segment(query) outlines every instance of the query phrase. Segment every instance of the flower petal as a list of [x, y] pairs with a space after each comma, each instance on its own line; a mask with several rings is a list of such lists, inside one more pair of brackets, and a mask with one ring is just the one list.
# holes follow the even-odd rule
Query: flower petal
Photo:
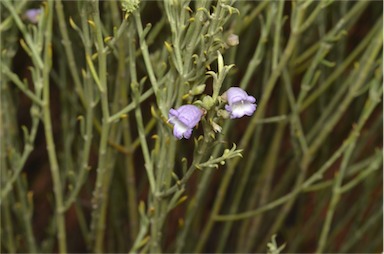
[[192, 133], [192, 130], [197, 124], [200, 120], [203, 114], [202, 110], [196, 106], [192, 105], [183, 105], [176, 110], [171, 108], [169, 111], [169, 119], [168, 121], [174, 125], [173, 134], [176, 138], [180, 139], [184, 138], [189, 139]]
[[251, 116], [254, 112], [256, 109], [256, 104], [249, 103], [245, 102], [247, 103], [238, 103], [234, 104], [230, 107], [231, 109], [230, 114], [231, 112], [230, 118], [240, 118], [244, 116], [244, 115]]
[[192, 130], [187, 127], [187, 126], [180, 122], [181, 121], [176, 120], [175, 122], [174, 120], [174, 125], [173, 134], [176, 138], [181, 139], [184, 137], [186, 137], [187, 139], [186, 134], [188, 137], [188, 132], [189, 134], [189, 138], [191, 134]]
[[242, 89], [238, 87], [232, 87], [228, 89], [226, 93], [227, 93], [227, 98], [229, 105], [233, 105], [232, 104], [243, 100], [247, 100], [248, 98], [248, 94]]
[[251, 116], [254, 112], [256, 109], [256, 103], [255, 105], [256, 100], [253, 96], [249, 96], [245, 91], [238, 87], [230, 87], [225, 94], [229, 105], [225, 105], [225, 109], [230, 113], [230, 118], [239, 118], [245, 116], [243, 115]]
[[179, 120], [184, 123], [184, 124], [190, 128], [191, 128], [195, 127], [200, 120], [203, 114], [202, 110], [197, 107], [198, 106], [190, 105], [184, 105], [177, 109], [178, 115]]

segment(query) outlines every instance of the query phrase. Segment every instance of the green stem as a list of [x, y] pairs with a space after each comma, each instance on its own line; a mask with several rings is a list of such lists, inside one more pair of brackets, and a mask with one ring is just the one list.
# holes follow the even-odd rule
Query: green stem
[[22, 92], [36, 104], [39, 106], [42, 106], [42, 102], [41, 99], [28, 89], [25, 84], [21, 81], [15, 73], [11, 72], [7, 66], [2, 63], [1, 64], [1, 70], [5, 76], [9, 78]]
[[331, 4], [334, 0], [328, 1], [330, 0], [322, 0], [318, 2], [316, 7], [311, 13], [305, 20], [302, 25], [300, 29], [303, 31], [307, 29], [318, 17], [319, 14], [326, 6]]
[[[357, 230], [354, 231], [352, 235], [345, 244], [341, 247], [340, 252], [341, 253], [349, 253], [353, 252], [350, 249], [356, 244], [360, 244], [360, 239], [366, 236], [366, 232], [372, 227], [377, 225], [381, 223], [382, 219], [383, 212], [383, 208], [382, 207], [376, 211], [376, 213], [370, 216], [365, 220], [363, 225]], [[381, 237], [376, 237], [379, 238]]]
[[59, 24], [59, 27], [62, 38], [62, 43], [64, 47], [68, 62], [69, 69], [72, 76], [77, 93], [82, 103], [85, 104], [84, 97], [84, 92], [81, 83], [78, 70], [73, 51], [72, 47], [72, 43], [69, 37], [66, 23], [64, 14], [62, 0], [57, 0], [56, 2], [55, 0], [56, 11]]
[[[383, 161], [383, 157], [381, 156], [376, 156], [369, 166], [368, 168], [364, 169], [364, 171], [360, 172], [358, 175], [349, 182], [340, 187], [340, 192], [343, 193], [347, 192], [353, 188], [365, 179], [372, 173], [378, 170], [380, 167]], [[381, 153], [382, 155], [382, 150]]]
[[[352, 26], [354, 22], [355, 22], [359, 19], [360, 15], [365, 9], [368, 6], [369, 2], [362, 0], [360, 0], [360, 1], [356, 3], [346, 15], [345, 14], [341, 20], [335, 25], [334, 26], [332, 30], [328, 32], [326, 36], [323, 38], [328, 38], [333, 39], [336, 34], [342, 29], [348, 29], [348, 27]], [[298, 65], [306, 60], [311, 57], [316, 52], [323, 40], [320, 40], [320, 41], [316, 43], [299, 56], [294, 59], [293, 60], [293, 64], [294, 66]]]
[[255, 51], [250, 61], [249, 62], [247, 69], [243, 77], [239, 86], [240, 88], [245, 89], [249, 83], [249, 82], [251, 78], [254, 74], [258, 67], [261, 63], [264, 55], [265, 53], [265, 47], [267, 42], [267, 38], [269, 33], [272, 17], [271, 19], [269, 14], [267, 17], [267, 21], [265, 25], [262, 24], [262, 27], [261, 36], [259, 40]]
[[[195, 196], [195, 200], [189, 204], [188, 211], [186, 216], [185, 223], [179, 235], [177, 240], [177, 244], [176, 253], [179, 253], [183, 251], [187, 238], [189, 231], [190, 230], [194, 219], [199, 211], [202, 211], [202, 203], [208, 188], [209, 188], [209, 181], [214, 171], [212, 170], [204, 170], [203, 175], [199, 182], [197, 189], [198, 189]], [[198, 156], [202, 158], [196, 158], [196, 162], [199, 163], [203, 159], [203, 155], [207, 152], [208, 146], [208, 142], [202, 149], [198, 148]], [[186, 182], [192, 174], [195, 169], [195, 163], [192, 163], [191, 167], [188, 169], [186, 174], [180, 182], [182, 185], [183, 183], [183, 179], [187, 179], [184, 182]], [[218, 146], [213, 150], [212, 155], [214, 158], [217, 157], [222, 147]], [[169, 190], [173, 188], [175, 193], [179, 188], [180, 190], [180, 185], [171, 187]], [[227, 124], [223, 127], [222, 133], [225, 134], [227, 129], [229, 125]]]
[[[84, 183], [90, 169], [89, 163], [88, 163], [90, 154], [93, 136], [94, 109], [96, 105], [94, 97], [94, 84], [91, 77], [90, 71], [87, 65], [87, 69], [84, 73], [84, 99], [83, 101], [86, 112], [85, 119], [85, 131], [83, 136], [84, 144], [82, 150], [83, 151], [82, 156], [80, 167], [80, 171], [77, 176], [75, 186], [71, 192], [69, 193], [64, 205], [64, 209], [68, 210], [75, 201]], [[82, 23], [83, 33], [83, 41], [84, 45], [85, 55], [91, 55], [91, 43], [88, 26], [84, 18]]]
[[[2, 33], [6, 31], [12, 26], [13, 18], [12, 16], [9, 16], [2, 20], [2, 21], [0, 24], [0, 32]], [[30, 0], [24, 0], [20, 1], [14, 2], [15, 8], [15, 12], [18, 13], [25, 8], [25, 5], [27, 5], [29, 1]]]
[[355, 73], [356, 77], [355, 82], [351, 84], [347, 94], [343, 101], [339, 105], [334, 114], [328, 119], [326, 124], [316, 137], [316, 138], [310, 145], [308, 153], [312, 155], [320, 148], [325, 138], [332, 132], [333, 128], [336, 124], [349, 105], [355, 97], [357, 92], [365, 81], [373, 65], [377, 55], [382, 47], [382, 30], [372, 42], [370, 47], [368, 47], [366, 54], [362, 58], [362, 62], [364, 62], [364, 66], [361, 67], [361, 70], [356, 70]]
[[[254, 207], [258, 204], [261, 205], [266, 204], [268, 200], [271, 195], [274, 175], [276, 171], [277, 167], [277, 159], [279, 155], [280, 145], [282, 141], [285, 129], [287, 124], [284, 122], [280, 122], [276, 127], [275, 135], [274, 135], [269, 148], [265, 159], [263, 162], [263, 166], [260, 167], [261, 171], [260, 175], [254, 186], [251, 190], [251, 193], [260, 193], [260, 197], [256, 199], [250, 199], [247, 207]], [[255, 242], [253, 241], [257, 236], [259, 232], [260, 224], [263, 220], [262, 216], [257, 217], [259, 218], [255, 218], [251, 221], [243, 222], [243, 227], [242, 236], [248, 236], [243, 238], [244, 241], [242, 245], [237, 244], [237, 250], [243, 252], [251, 252]], [[287, 101], [285, 98], [281, 98], [280, 101], [279, 112], [283, 112], [287, 110]], [[258, 132], [255, 136], [255, 139], [260, 140], [260, 135]], [[248, 166], [254, 170], [254, 162]], [[245, 185], [245, 183], [240, 183], [238, 187]], [[250, 172], [248, 177], [252, 176]], [[259, 145], [260, 147], [260, 143], [254, 142]]]
[[30, 35], [27, 31], [24, 25], [19, 16], [14, 8], [11, 4], [9, 0], [4, 0], [6, 1], [1, 1], [10, 12], [17, 26], [22, 33], [25, 40], [31, 51], [31, 56], [34, 63], [38, 68], [42, 70], [44, 68], [44, 64], [42, 59], [37, 49], [37, 48]]
[[[4, 187], [1, 189], [1, 193], [0, 204], [1, 204], [3, 200], [7, 197], [9, 193], [12, 189], [12, 187], [17, 179], [18, 179], [30, 154], [33, 150], [33, 146], [28, 142], [29, 143], [26, 143], [24, 148], [23, 153], [16, 166], [12, 171], [13, 171], [13, 173], [10, 179], [6, 182]], [[31, 130], [37, 130], [37, 128], [38, 120], [35, 125], [32, 126], [35, 127]], [[35, 137], [35, 135], [31, 136], [33, 139], [30, 140], [34, 141]], [[36, 133], [36, 132], [37, 131], [33, 132]]]
[[109, 112], [108, 90], [107, 83], [107, 69], [106, 54], [103, 53], [104, 45], [102, 33], [102, 26], [100, 18], [99, 2], [97, 0], [93, 0], [90, 4], [92, 9], [91, 16], [95, 25], [93, 28], [96, 32], [95, 42], [98, 50], [98, 76], [100, 81], [99, 90], [101, 101], [102, 117], [103, 117], [101, 129], [101, 136], [99, 148], [99, 153], [97, 175], [96, 183], [93, 194], [94, 198], [93, 200], [94, 208], [92, 215], [91, 227], [95, 242], [93, 247], [95, 252], [103, 252], [104, 247], [104, 243], [106, 211], [108, 203], [109, 179], [109, 175], [107, 171], [111, 169], [108, 166], [108, 140], [110, 133]]
[[60, 253], [67, 253], [66, 240], [65, 219], [64, 217], [62, 185], [60, 177], [59, 165], [58, 164], [53, 135], [51, 114], [50, 107], [50, 91], [49, 74], [52, 63], [52, 44], [51, 46], [53, 15], [53, 1], [48, 1], [48, 7], [47, 28], [45, 32], [44, 58], [43, 79], [43, 120], [49, 160], [53, 183], [54, 192], [56, 204], [55, 210], [56, 212], [57, 235]]
[[[148, 146], [146, 139], [145, 129], [144, 128], [142, 115], [141, 110], [139, 106], [137, 106], [135, 110], [135, 115], [138, 127], [140, 141], [144, 158], [145, 162], [145, 166], [147, 173], [151, 191], [153, 193], [155, 193], [156, 188], [156, 184], [154, 174], [153, 162], [152, 162]], [[135, 96], [139, 96], [138, 94]]]
[[[11, 214], [11, 208], [10, 202], [6, 199], [1, 203], [3, 203], [1, 207], [1, 218], [3, 223], [2, 227], [2, 233], [6, 235], [6, 240], [4, 241], [2, 237], [2, 243], [4, 250], [5, 250], [9, 253], [16, 253], [15, 241], [14, 232]], [[2, 168], [6, 168], [3, 165], [2, 166]]]
[[[139, 36], [140, 47], [142, 52], [145, 64], [152, 87], [154, 92], [157, 97], [159, 89], [159, 88], [157, 80], [155, 76], [152, 64], [150, 58], [147, 44], [145, 39], [144, 36], [140, 13], [137, 11], [133, 12], [137, 31]], [[162, 111], [163, 114], [166, 115], [165, 112]]]
[[[141, 111], [139, 98], [142, 96], [140, 96], [137, 78], [136, 69], [134, 50], [134, 41], [131, 39], [129, 43], [129, 67], [131, 78], [131, 85], [133, 92], [134, 101], [135, 105], [135, 115], [138, 127], [140, 141], [145, 162], [145, 166], [150, 186], [151, 193], [155, 193], [156, 187], [153, 164], [146, 139], [146, 134], [143, 122], [142, 114]], [[134, 34], [131, 30], [131, 35]]]
[[[109, 120], [107, 120], [111, 123], [114, 122], [120, 118], [121, 118], [126, 114], [134, 110], [137, 105], [137, 103], [136, 101], [132, 101], [132, 102], [118, 112], [109, 117]], [[154, 91], [151, 87], [150, 89], [147, 90], [147, 91], [140, 95], [138, 102], [139, 104], [143, 102], [153, 95]]]
[[124, 19], [118, 29], [115, 36], [108, 42], [107, 41], [107, 46], [109, 47], [105, 47], [103, 51], [103, 54], [107, 54], [108, 53], [108, 49], [112, 49], [115, 45], [124, 34], [125, 33], [128, 26], [128, 21], [125, 19]]
[[74, 203], [74, 207], [80, 230], [85, 242], [87, 246], [90, 244], [89, 231], [87, 227], [87, 224], [85, 216], [79, 201], [77, 201]]
[[[268, 15], [268, 18], [276, 20], [274, 23], [274, 33], [272, 61], [272, 69], [276, 68], [278, 64], [278, 60], [280, 56], [281, 52], [281, 32], [283, 24], [283, 12], [285, 1], [278, 1], [277, 3], [273, 3], [272, 7], [270, 8], [276, 8], [275, 5], [279, 5], [277, 7], [277, 14], [273, 13]], [[265, 40], [267, 39], [266, 37]]]
[[256, 216], [266, 211], [273, 209], [286, 202], [294, 195], [307, 188], [313, 184], [313, 183], [322, 178], [327, 169], [329, 169], [346, 150], [359, 136], [359, 132], [362, 127], [360, 124], [361, 127], [353, 129], [350, 133], [348, 137], [343, 143], [333, 154], [322, 166], [322, 167], [313, 174], [306, 180], [305, 180], [301, 186], [298, 186], [289, 193], [280, 198], [277, 199], [257, 209], [250, 211], [236, 214], [228, 215], [216, 215], [215, 220], [219, 221], [236, 220], [240, 220], [245, 219]]
[[[351, 181], [342, 186], [341, 191], [343, 194], [353, 188], [360, 183], [365, 179], [372, 173], [378, 170], [382, 162], [382, 155], [381, 151], [378, 151], [377, 154], [372, 156], [367, 159], [361, 164], [361, 162], [356, 165], [352, 165], [347, 168], [349, 168], [346, 176], [349, 177], [359, 172]], [[307, 187], [303, 189], [303, 192], [313, 192], [324, 189], [328, 188], [334, 185], [335, 178], [330, 180], [327, 180]]]
[[[261, 118], [265, 111], [268, 100], [271, 95], [275, 85], [283, 69], [286, 65], [289, 59], [292, 54], [296, 44], [299, 38], [299, 31], [298, 29], [301, 24], [305, 9], [304, 8], [300, 8], [293, 22], [292, 32], [287, 45], [282, 56], [278, 66], [274, 69], [272, 74], [266, 86], [266, 90], [264, 91], [263, 98], [244, 135], [243, 136], [239, 146], [240, 149], [245, 149], [251, 139], [251, 135], [254, 133], [255, 129], [254, 127], [259, 119]], [[214, 218], [219, 212], [221, 208], [223, 202], [225, 198], [225, 194], [233, 174], [236, 167], [240, 160], [236, 158], [230, 163], [228, 168], [222, 181], [210, 216], [203, 230], [199, 241], [197, 244], [195, 251], [197, 253], [202, 251], [204, 246], [207, 241], [214, 224]]]
[[245, 17], [243, 21], [243, 25], [240, 26], [239, 33], [240, 34], [242, 33], [244, 29], [248, 28], [252, 22], [253, 22], [256, 17], [260, 17], [259, 16], [264, 9], [269, 5], [271, 4], [271, 1], [259, 1], [257, 7], [253, 9], [251, 13], [247, 16]]
[[33, 192], [28, 192], [25, 186], [25, 181], [24, 177], [22, 177], [17, 179], [16, 184], [17, 191], [19, 200], [21, 205], [20, 218], [21, 216], [23, 224], [23, 228], [25, 231], [26, 237], [28, 245], [28, 251], [32, 253], [34, 253], [38, 252], [36, 244], [36, 241], [35, 236], [33, 232], [32, 225], [32, 215], [33, 205], [31, 204]]
[[[125, 184], [126, 190], [128, 211], [127, 212], [129, 220], [129, 234], [130, 244], [133, 243], [139, 232], [139, 217], [137, 209], [137, 196], [138, 198], [137, 190], [136, 177], [133, 152], [132, 153], [124, 157], [124, 164], [123, 168], [127, 172], [123, 174], [125, 177]], [[118, 62], [117, 81], [120, 85], [120, 90], [116, 89], [119, 95], [117, 100], [121, 102], [122, 105], [127, 105], [128, 101], [129, 87], [126, 82], [128, 74], [126, 61], [127, 55], [126, 39], [131, 38], [127, 35], [126, 30], [128, 24], [128, 20], [124, 19], [118, 30], [116, 35], [111, 42], [112, 44], [116, 44], [119, 54], [118, 55]], [[122, 134], [124, 147], [128, 149], [134, 149], [136, 143], [132, 141], [131, 129], [131, 124], [126, 117], [122, 120]], [[120, 8], [117, 2], [111, 1], [112, 15], [118, 17], [118, 13], [120, 12]], [[144, 96], [140, 96], [140, 103], [142, 102]], [[145, 132], [148, 136], [148, 130], [146, 125]], [[116, 24], [119, 19], [116, 17]], [[137, 103], [131, 102], [132, 105]], [[149, 89], [153, 93], [153, 89]], [[110, 119], [114, 117], [111, 115]], [[120, 38], [120, 40], [116, 39]]]
[[335, 80], [340, 77], [340, 76], [350, 65], [355, 59], [367, 46], [372, 40], [373, 38], [379, 31], [382, 25], [381, 19], [378, 21], [368, 34], [364, 38], [354, 50], [348, 56], [327, 78], [321, 85], [320, 87], [310, 93], [300, 106], [300, 112], [302, 112], [306, 109], [328, 89], [333, 84], [335, 84]]
[[[336, 175], [336, 179], [333, 186], [331, 199], [321, 233], [319, 241], [317, 246], [316, 253], [322, 253], [324, 250], [328, 240], [328, 236], [335, 211], [338, 204], [341, 198], [343, 188], [342, 187], [342, 183], [344, 179], [348, 165], [351, 159], [352, 153], [356, 145], [356, 138], [348, 147], [344, 154], [344, 156], [339, 170]], [[369, 97], [368, 98], [359, 120], [355, 127], [355, 132], [359, 133], [372, 113], [375, 108], [379, 102], [379, 100]], [[382, 86], [381, 89], [372, 88], [374, 93], [378, 91], [373, 90], [381, 90], [380, 95], [382, 92]]]

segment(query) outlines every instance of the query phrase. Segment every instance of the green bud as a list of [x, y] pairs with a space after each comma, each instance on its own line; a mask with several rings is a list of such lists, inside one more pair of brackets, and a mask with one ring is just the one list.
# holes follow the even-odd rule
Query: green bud
[[234, 34], [230, 34], [227, 39], [227, 44], [230, 46], [235, 46], [239, 44], [239, 39], [238, 35]]
[[122, 4], [122, 8], [125, 12], [130, 13], [131, 13], [138, 9], [138, 8], [140, 1], [141, 0], [123, 0], [121, 4]]
[[205, 90], [206, 85], [204, 84], [200, 85], [199, 85], [190, 90], [189, 93], [191, 95], [198, 95], [202, 94]]
[[222, 56], [220, 52], [221, 51], [217, 51], [218, 57], [218, 72], [221, 73], [224, 67], [224, 61]]
[[217, 111], [217, 115], [220, 117], [224, 118], [225, 119], [229, 119], [230, 117], [230, 113], [228, 111], [221, 109]]
[[202, 105], [205, 109], [209, 110], [213, 106], [215, 102], [211, 96], [205, 96], [202, 101]]

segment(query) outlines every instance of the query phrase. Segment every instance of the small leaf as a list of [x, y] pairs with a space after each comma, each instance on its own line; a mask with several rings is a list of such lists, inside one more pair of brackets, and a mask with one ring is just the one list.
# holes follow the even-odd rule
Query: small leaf
[[94, 28], [96, 28], [96, 26], [95, 22], [91, 20], [87, 20], [88, 24], [89, 24]]
[[69, 23], [71, 27], [75, 30], [80, 31], [79, 27], [76, 25], [72, 18], [73, 17], [69, 17]]
[[218, 72], [221, 73], [224, 67], [224, 61], [222, 56], [220, 52], [218, 51], [217, 50], [218, 60]]

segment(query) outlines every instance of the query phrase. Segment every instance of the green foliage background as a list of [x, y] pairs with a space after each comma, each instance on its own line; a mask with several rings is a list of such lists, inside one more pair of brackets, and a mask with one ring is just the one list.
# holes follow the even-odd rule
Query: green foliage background
[[[10, 253], [23, 252], [146, 252], [150, 253], [169, 252], [237, 252], [241, 253], [318, 252], [383, 252], [383, 174], [383, 136], [382, 85], [383, 7], [381, 1], [234, 1], [230, 0], [206, 1], [169, 0], [161, 1], [124, 0], [120, 1], [53, 1], [1, 0], [1, 9], [1, 123], [1, 251]], [[193, 103], [205, 108], [206, 113], [190, 140], [176, 140], [172, 134], [172, 127], [167, 121], [169, 109]], [[224, 119], [220, 112], [224, 104], [219, 96], [232, 86], [239, 86], [257, 99], [258, 106], [254, 116], [239, 119]], [[27, 19], [25, 10], [41, 7], [42, 12], [36, 25]]]

